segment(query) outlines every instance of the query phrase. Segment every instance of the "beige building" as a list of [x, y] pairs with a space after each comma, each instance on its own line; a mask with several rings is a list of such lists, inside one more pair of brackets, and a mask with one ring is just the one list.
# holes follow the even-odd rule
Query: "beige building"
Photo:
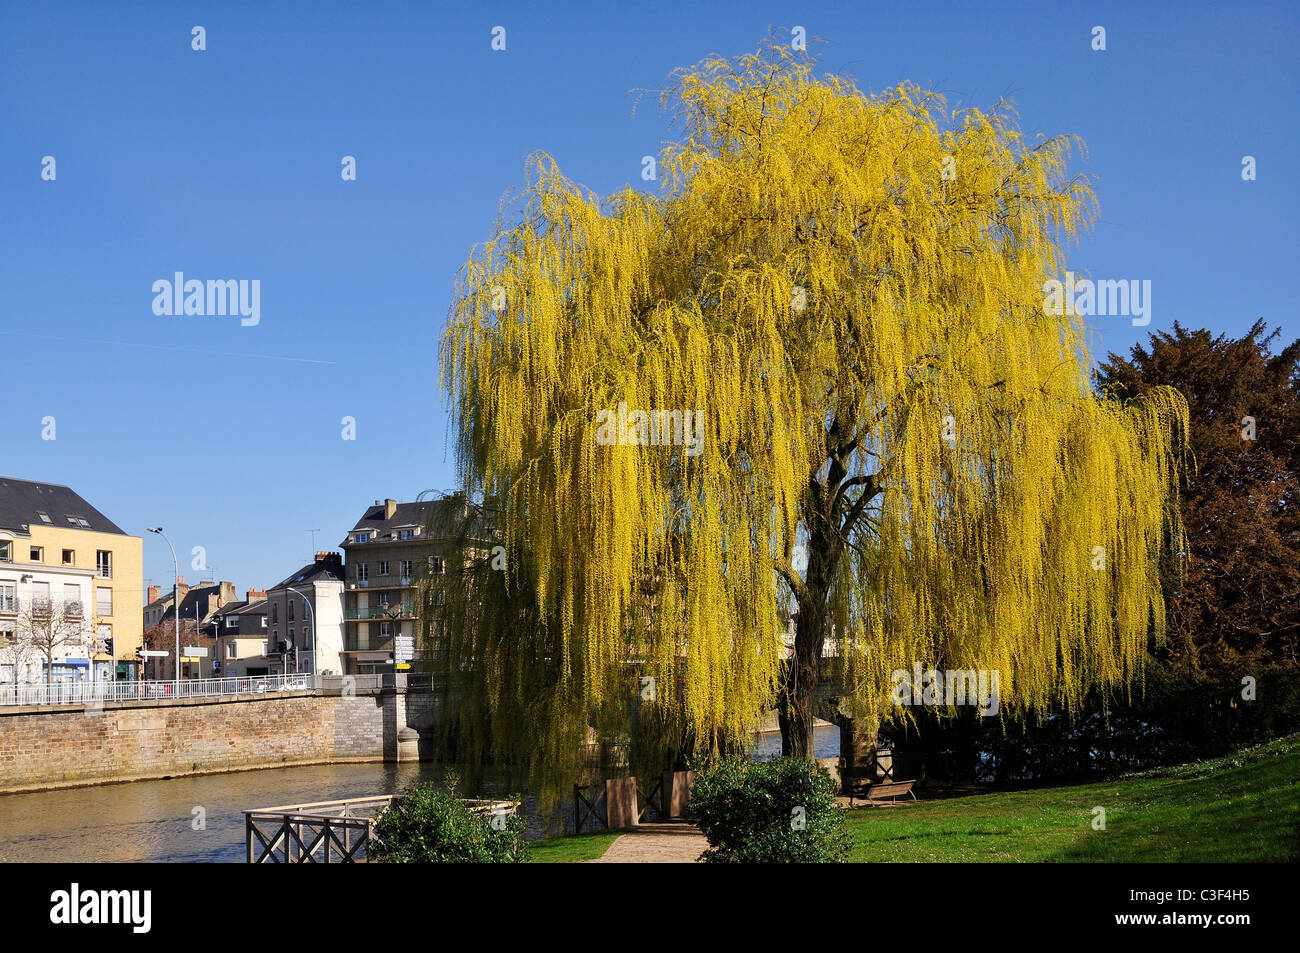
[[126, 680], [139, 678], [139, 664], [136, 653], [142, 642], [142, 537], [129, 535], [67, 486], [0, 477], [0, 638], [12, 637], [23, 604], [57, 603], [67, 607], [77, 600], [88, 635], [83, 650], [69, 645], [54, 665], [56, 677], [77, 679], [84, 677]]
[[409, 670], [421, 670], [423, 655], [419, 632], [420, 587], [423, 581], [434, 587], [433, 598], [439, 598], [438, 588], [449, 567], [458, 569], [470, 555], [481, 555], [487, 548], [491, 529], [480, 521], [470, 535], [472, 552], [467, 553], [462, 535], [471, 512], [462, 494], [454, 493], [438, 498], [405, 503], [389, 498], [371, 505], [341, 543], [346, 555], [346, 585], [343, 616], [345, 629], [342, 657], [343, 674], [385, 674], [397, 671], [399, 663], [394, 656], [399, 636], [413, 640], [415, 652]]

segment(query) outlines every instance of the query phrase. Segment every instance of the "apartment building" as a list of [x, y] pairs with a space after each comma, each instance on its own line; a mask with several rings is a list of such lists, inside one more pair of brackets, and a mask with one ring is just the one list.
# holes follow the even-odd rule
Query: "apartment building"
[[[439, 498], [405, 503], [393, 499], [377, 500], [364, 513], [341, 544], [346, 556], [345, 572], [343, 661], [345, 675], [395, 672], [394, 649], [397, 636], [411, 636], [416, 649], [414, 668], [420, 667], [418, 586], [426, 579], [436, 585], [439, 577], [468, 557], [460, 534], [470, 511], [462, 494], [454, 493]], [[471, 537], [481, 542], [487, 539], [490, 530], [481, 523]]]
[[344, 567], [342, 554], [334, 552], [317, 552], [313, 561], [267, 591], [269, 641], [267, 655], [269, 663], [267, 674], [310, 674], [317, 664], [322, 675], [344, 674], [341, 656], [344, 642], [343, 613]]
[[185, 679], [212, 677], [216, 674], [211, 656], [186, 656], [183, 651], [188, 647], [203, 647], [207, 621], [225, 606], [239, 601], [234, 582], [204, 580], [191, 587], [182, 575], [172, 593], [162, 594], [160, 587], [151, 585], [147, 591], [148, 601], [142, 611], [144, 638], [152, 650], [171, 653], [165, 658], [152, 659], [146, 668], [151, 679], [174, 679], [175, 634], [177, 627], [177, 606], [179, 594], [179, 627], [182, 656], [180, 678]]
[[267, 592], [250, 588], [245, 598], [219, 607], [202, 621], [202, 630], [208, 647], [212, 674], [217, 677], [255, 676], [270, 674], [270, 652], [268, 620], [269, 612]]
[[[142, 592], [142, 537], [129, 535], [68, 486], [0, 477], [0, 640], [12, 645], [17, 637], [21, 612], [34, 606], [60, 606], [65, 615], [81, 620], [86, 636], [82, 645], [70, 642], [57, 648], [52, 674], [56, 680], [104, 679], [129, 680], [140, 677], [137, 650], [141, 644], [143, 626], [138, 607]], [[43, 659], [25, 659], [0, 670], [0, 680], [39, 681], [46, 677]]]

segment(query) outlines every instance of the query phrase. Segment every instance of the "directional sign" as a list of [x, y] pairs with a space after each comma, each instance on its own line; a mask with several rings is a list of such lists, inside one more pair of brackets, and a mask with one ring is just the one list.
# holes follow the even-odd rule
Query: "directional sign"
[[208, 655], [208, 649], [204, 647], [185, 646], [183, 650], [183, 656], [190, 659], [199, 658], [206, 658]]
[[407, 637], [399, 636], [395, 639], [394, 648], [394, 658], [395, 662], [401, 663], [409, 661], [413, 658], [414, 652], [414, 641], [412, 637], [406, 636]]
[[168, 657], [171, 653], [168, 651], [160, 651], [146, 650], [142, 653], [144, 657]]

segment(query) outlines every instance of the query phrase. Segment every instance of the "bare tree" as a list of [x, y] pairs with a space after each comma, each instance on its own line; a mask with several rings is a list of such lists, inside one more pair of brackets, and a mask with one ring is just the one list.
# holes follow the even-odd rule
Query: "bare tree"
[[0, 666], [12, 668], [13, 672], [13, 685], [16, 693], [22, 677], [23, 668], [32, 654], [31, 646], [20, 634], [14, 631], [7, 631], [0, 636]]
[[19, 612], [17, 621], [18, 629], [17, 640], [26, 644], [30, 651], [44, 658], [46, 664], [47, 684], [53, 688], [53, 663], [56, 650], [62, 647], [89, 646], [89, 627], [80, 602], [67, 602], [51, 600], [30, 600]]

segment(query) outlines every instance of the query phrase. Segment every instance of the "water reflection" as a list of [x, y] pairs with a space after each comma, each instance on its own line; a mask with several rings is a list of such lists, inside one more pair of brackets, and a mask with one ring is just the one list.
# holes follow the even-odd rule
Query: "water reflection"
[[[244, 861], [244, 809], [390, 793], [418, 779], [440, 779], [443, 773], [436, 765], [349, 764], [261, 769], [253, 771], [0, 796], [0, 860], [43, 862], [240, 862]], [[193, 830], [197, 808], [203, 808], [206, 830]]]
[[[375, 763], [276, 768], [202, 776], [0, 796], [0, 862], [244, 862], [244, 809], [392, 793], [417, 780], [441, 780], [445, 771], [436, 764], [381, 764]], [[816, 757], [834, 757], [838, 752], [838, 730], [830, 726], [816, 729]], [[758, 736], [751, 756], [765, 758], [780, 755], [780, 734], [766, 733]], [[202, 808], [205, 830], [195, 830], [196, 808]]]

